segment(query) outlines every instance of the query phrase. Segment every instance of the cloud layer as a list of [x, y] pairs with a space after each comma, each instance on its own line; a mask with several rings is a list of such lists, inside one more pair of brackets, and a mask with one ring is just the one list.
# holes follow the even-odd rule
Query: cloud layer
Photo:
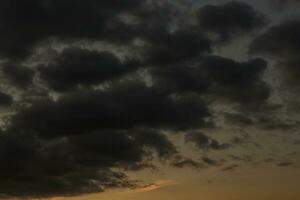
[[[155, 168], [155, 162], [164, 161], [177, 168], [190, 167], [197, 168], [222, 166], [223, 161], [204, 156], [199, 160], [194, 160], [181, 155], [180, 149], [169, 137], [169, 132], [184, 133], [185, 142], [193, 144], [202, 151], [224, 151], [238, 144], [255, 144], [237, 137], [225, 143], [208, 135], [203, 129], [210, 130], [220, 126], [220, 118], [223, 116], [226, 125], [241, 127], [254, 126], [256, 121], [251, 118], [263, 109], [267, 110], [272, 93], [272, 84], [265, 80], [264, 75], [269, 68], [268, 57], [275, 57], [287, 72], [280, 78], [296, 81], [299, 74], [300, 32], [299, 20], [286, 21], [265, 29], [259, 34], [266, 24], [266, 17], [255, 8], [243, 2], [231, 2], [215, 5], [204, 5], [193, 10], [183, 10], [178, 1], [108, 0], [71, 0], [2, 0], [0, 4], [0, 72], [2, 76], [0, 88], [0, 106], [10, 111], [9, 115], [3, 115], [0, 136], [0, 196], [6, 198], [22, 198], [82, 195], [83, 194], [103, 191], [108, 188], [135, 187], [138, 183], [126, 176], [126, 170], [140, 170], [146, 168]], [[217, 50], [243, 36], [247, 36], [253, 41], [249, 48], [250, 56], [243, 60], [228, 58]], [[224, 171], [234, 170], [240, 166], [229, 163]], [[224, 107], [231, 112], [219, 113], [216, 107]], [[268, 116], [270, 124], [281, 124]], [[258, 123], [265, 124], [261, 118], [256, 118]]]

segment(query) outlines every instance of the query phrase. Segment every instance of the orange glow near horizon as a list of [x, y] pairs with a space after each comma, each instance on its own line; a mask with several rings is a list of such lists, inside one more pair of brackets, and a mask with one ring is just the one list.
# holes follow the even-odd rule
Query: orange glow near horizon
[[[155, 181], [151, 184], [135, 189], [130, 189], [110, 190], [103, 193], [87, 195], [79, 197], [62, 198], [53, 198], [50, 200], [151, 200], [155, 199], [162, 200], [229, 200], [280, 200], [284, 199], [291, 200], [299, 200], [300, 192], [298, 188], [299, 184], [300, 170], [299, 168], [292, 168], [286, 172], [283, 168], [266, 167], [250, 167], [237, 170], [232, 172], [222, 173], [215, 171], [192, 172], [186, 173], [178, 171], [179, 176], [174, 179], [163, 179]], [[209, 177], [215, 177], [210, 180]]]

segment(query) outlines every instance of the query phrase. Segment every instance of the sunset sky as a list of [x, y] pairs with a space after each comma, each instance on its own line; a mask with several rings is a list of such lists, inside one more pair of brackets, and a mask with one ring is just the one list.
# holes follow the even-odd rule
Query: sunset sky
[[241, 0], [237, 1], [217, 0], [0, 0], [0, 199], [101, 200], [300, 200], [300, 0]]

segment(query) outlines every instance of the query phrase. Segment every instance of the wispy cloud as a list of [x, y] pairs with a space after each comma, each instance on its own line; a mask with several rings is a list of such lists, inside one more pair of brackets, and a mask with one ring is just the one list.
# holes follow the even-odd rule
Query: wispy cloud
[[136, 188], [130, 191], [136, 193], [140, 193], [149, 192], [155, 190], [172, 185], [178, 184], [179, 183], [175, 180], [171, 180], [165, 179], [167, 180], [158, 180], [153, 183], [149, 184]]

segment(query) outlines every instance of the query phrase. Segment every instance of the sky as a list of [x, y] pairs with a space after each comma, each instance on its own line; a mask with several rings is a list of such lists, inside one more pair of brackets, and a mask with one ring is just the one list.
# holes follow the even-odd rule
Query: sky
[[292, 0], [122, 0], [1, 0], [0, 5], [0, 199], [95, 200], [233, 200], [300, 200], [300, 164], [300, 1]]

